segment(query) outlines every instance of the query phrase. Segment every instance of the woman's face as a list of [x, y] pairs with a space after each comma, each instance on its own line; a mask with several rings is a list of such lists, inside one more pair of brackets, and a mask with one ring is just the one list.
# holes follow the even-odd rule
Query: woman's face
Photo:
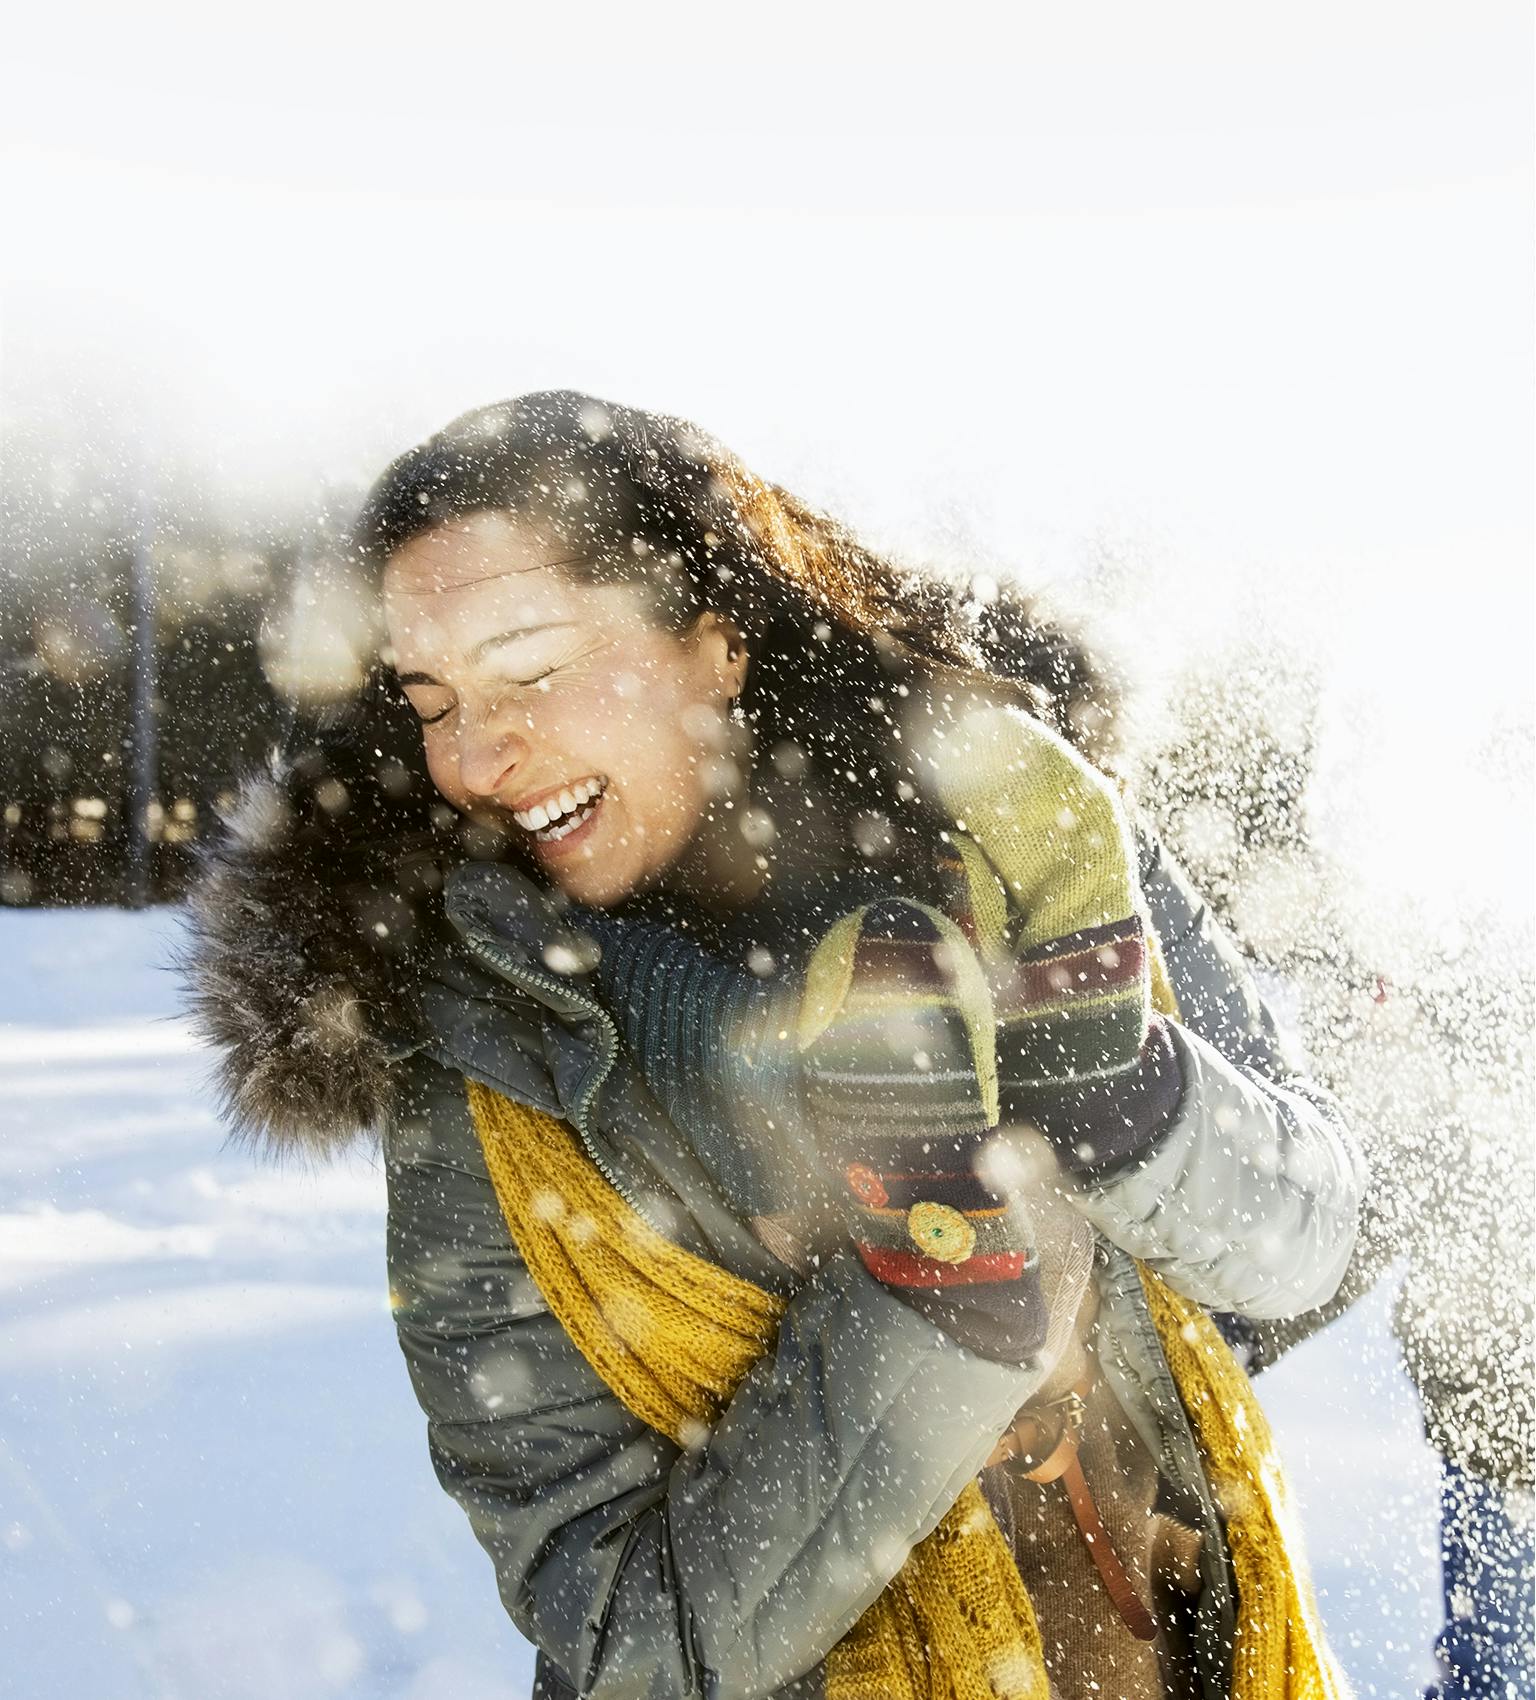
[[725, 714], [745, 675], [746, 656], [738, 637], [714, 615], [705, 615], [682, 635], [662, 630], [647, 616], [640, 586], [582, 584], [559, 571], [560, 546], [530, 518], [489, 511], [423, 533], [391, 555], [384, 576], [384, 614], [397, 676], [422, 725], [427, 765], [435, 787], [455, 809], [508, 827], [551, 882], [576, 901], [603, 907], [647, 886], [681, 856], [706, 818]]

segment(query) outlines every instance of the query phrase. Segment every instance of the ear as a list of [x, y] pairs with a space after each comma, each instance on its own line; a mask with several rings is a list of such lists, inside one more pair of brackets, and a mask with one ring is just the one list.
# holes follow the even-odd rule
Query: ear
[[745, 637], [730, 616], [711, 610], [698, 616], [688, 634], [707, 676], [725, 698], [733, 698], [739, 695], [744, 685], [750, 663]]

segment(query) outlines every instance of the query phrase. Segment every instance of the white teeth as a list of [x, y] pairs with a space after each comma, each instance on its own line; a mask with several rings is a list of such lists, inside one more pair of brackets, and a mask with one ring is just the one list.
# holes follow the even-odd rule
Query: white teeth
[[585, 817], [575, 817], [561, 821], [559, 825], [551, 828], [540, 835], [542, 841], [547, 842], [557, 841], [575, 830], [580, 825]]
[[606, 782], [598, 777], [565, 789], [531, 809], [514, 812], [513, 819], [526, 830], [544, 835], [547, 840], [562, 836], [580, 822], [575, 819], [561, 819], [572, 815], [602, 793]]

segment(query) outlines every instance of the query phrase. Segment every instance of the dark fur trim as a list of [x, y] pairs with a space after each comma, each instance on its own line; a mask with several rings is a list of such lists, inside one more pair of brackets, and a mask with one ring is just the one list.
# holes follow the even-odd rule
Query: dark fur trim
[[[271, 773], [248, 778], [217, 835], [201, 850], [202, 871], [188, 898], [188, 937], [175, 965], [188, 984], [188, 1010], [199, 1034], [219, 1051], [216, 1079], [224, 1112], [236, 1139], [278, 1155], [329, 1156], [364, 1135], [378, 1135], [392, 1108], [390, 1040], [398, 1037], [409, 1007], [404, 948], [418, 929], [416, 908], [402, 895], [401, 856], [359, 856], [358, 845], [305, 821], [304, 797], [315, 789], [275, 760]], [[437, 883], [417, 876], [418, 897]]]

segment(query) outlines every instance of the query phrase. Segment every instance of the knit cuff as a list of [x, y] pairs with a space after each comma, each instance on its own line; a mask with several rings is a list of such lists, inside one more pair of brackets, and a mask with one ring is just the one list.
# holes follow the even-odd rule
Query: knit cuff
[[798, 1066], [781, 989], [743, 968], [714, 957], [690, 938], [661, 923], [618, 918], [601, 911], [573, 910], [568, 919], [596, 939], [601, 953], [592, 977], [648, 1084], [732, 1203], [745, 1214], [769, 1214], [802, 1205], [818, 1167], [814, 1146], [804, 1130]]
[[1004, 1072], [998, 1085], [1004, 1122], [1029, 1122], [1044, 1134], [1067, 1169], [1096, 1179], [1144, 1157], [1176, 1116], [1183, 1091], [1182, 1074], [1172, 1039], [1162, 1018], [1152, 1020], [1136, 1066], [1110, 1078], [1054, 1088], [1011, 1082]]

